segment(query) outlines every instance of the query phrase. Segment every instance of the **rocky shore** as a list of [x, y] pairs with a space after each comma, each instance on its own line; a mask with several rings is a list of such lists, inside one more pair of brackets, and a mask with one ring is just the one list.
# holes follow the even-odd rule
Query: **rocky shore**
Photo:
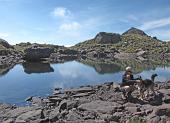
[[78, 88], [68, 89], [55, 88], [53, 94], [45, 98], [37, 97], [30, 97], [25, 100], [30, 104], [29, 106], [19, 107], [6, 104], [0, 104], [0, 122], [7, 123], [146, 123], [170, 123], [170, 81], [166, 81], [168, 82], [157, 83], [155, 88], [156, 92], [156, 98], [151, 93], [148, 98], [142, 101], [137, 98], [139, 92], [134, 91], [131, 98], [127, 99], [123, 99], [121, 89], [118, 84], [111, 82], [107, 82], [103, 84], [99, 85], [90, 86], [83, 86]]

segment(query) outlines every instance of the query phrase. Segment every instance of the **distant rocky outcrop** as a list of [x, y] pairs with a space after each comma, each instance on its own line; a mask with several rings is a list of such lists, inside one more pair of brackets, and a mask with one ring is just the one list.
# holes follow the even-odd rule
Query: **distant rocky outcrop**
[[102, 32], [98, 33], [94, 39], [87, 40], [83, 42], [79, 43], [72, 47], [71, 48], [79, 51], [84, 53], [80, 55], [89, 57], [90, 59], [95, 58], [113, 58], [127, 59], [136, 58], [142, 60], [142, 61], [146, 59], [151, 58], [168, 59], [169, 53], [168, 49], [170, 49], [170, 43], [162, 41], [156, 38], [149, 36], [143, 31], [139, 29], [132, 27], [127, 31], [122, 34], [122, 35], [114, 33], [110, 33]]
[[131, 28], [122, 34], [122, 35], [131, 34], [136, 34], [144, 36], [147, 36], [147, 34], [143, 31], [139, 29], [133, 27]]
[[98, 33], [94, 39], [96, 43], [103, 44], [112, 44], [117, 43], [122, 40], [121, 39], [121, 38], [119, 34], [113, 33], [99, 32], [101, 33]]
[[5, 40], [0, 38], [0, 45], [1, 45], [6, 48], [8, 49], [9, 48], [13, 48], [11, 49], [15, 48], [11, 45]]
[[42, 60], [42, 58], [47, 58], [51, 55], [50, 54], [54, 52], [54, 49], [52, 48], [40, 47], [36, 45], [33, 45], [33, 46], [24, 50], [25, 55], [24, 58], [25, 59], [29, 61], [33, 61]]

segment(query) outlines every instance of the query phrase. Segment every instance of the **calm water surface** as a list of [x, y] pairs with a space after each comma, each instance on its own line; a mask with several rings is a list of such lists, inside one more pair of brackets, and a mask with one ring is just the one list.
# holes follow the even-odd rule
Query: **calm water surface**
[[[117, 82], [121, 82], [121, 77], [123, 73], [123, 71], [117, 67], [112, 64], [108, 65], [89, 65], [85, 64], [75, 61], [70, 61], [72, 62], [60, 63], [56, 64], [40, 63], [28, 63], [20, 64], [15, 66], [11, 69], [9, 70], [5, 70], [7, 71], [2, 74], [1, 72], [0, 81], [0, 102], [10, 103], [14, 104], [21, 105], [25, 103], [24, 100], [29, 96], [46, 96], [52, 93], [52, 91], [55, 87], [68, 88], [73, 87], [77, 87], [83, 85], [89, 85], [99, 84], [105, 82], [112, 81]], [[157, 68], [146, 70], [144, 70], [138, 73], [139, 74], [144, 78], [150, 78], [151, 74], [156, 73], [159, 75], [156, 79], [158, 81], [164, 81], [168, 78], [170, 77], [170, 67], [155, 67]]]

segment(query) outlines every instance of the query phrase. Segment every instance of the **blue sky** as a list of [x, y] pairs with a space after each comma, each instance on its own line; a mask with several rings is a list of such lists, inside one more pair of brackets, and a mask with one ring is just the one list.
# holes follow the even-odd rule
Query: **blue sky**
[[93, 38], [97, 33], [102, 31], [122, 33], [131, 27], [135, 27], [139, 28], [143, 30], [148, 34], [152, 36], [156, 36], [162, 40], [170, 40], [170, 1], [168, 0], [108, 0], [0, 0], [0, 38], [6, 39], [9, 43], [14, 44], [22, 42], [27, 42], [46, 43], [62, 45], [70, 46], [87, 39]]

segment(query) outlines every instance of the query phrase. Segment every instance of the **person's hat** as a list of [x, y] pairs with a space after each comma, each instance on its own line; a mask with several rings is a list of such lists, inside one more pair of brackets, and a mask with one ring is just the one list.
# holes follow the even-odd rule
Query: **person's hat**
[[132, 68], [130, 67], [126, 67], [126, 71], [132, 71]]

